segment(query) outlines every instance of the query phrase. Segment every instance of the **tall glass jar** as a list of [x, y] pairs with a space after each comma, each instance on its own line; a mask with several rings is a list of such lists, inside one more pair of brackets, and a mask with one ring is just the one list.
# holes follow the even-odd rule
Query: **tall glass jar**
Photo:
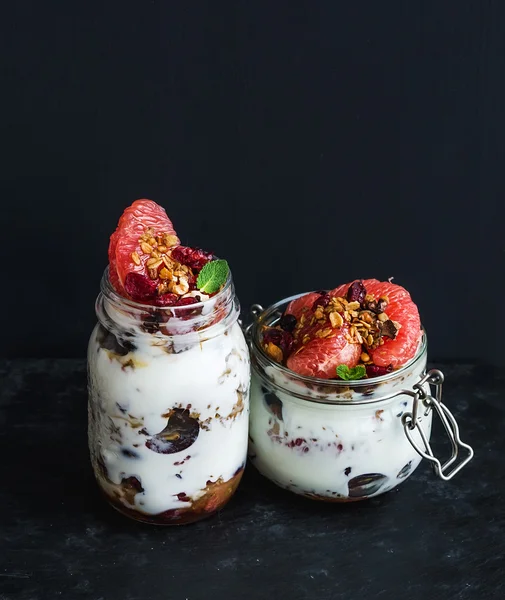
[[[249, 443], [249, 457], [261, 473], [283, 488], [313, 499], [342, 502], [355, 501], [384, 493], [406, 480], [418, 466], [423, 456], [432, 462], [442, 479], [450, 479], [473, 455], [472, 449], [461, 441], [453, 417], [439, 399], [430, 395], [430, 383], [441, 385], [442, 374], [438, 371], [426, 374], [427, 342], [425, 333], [415, 357], [401, 369], [380, 377], [355, 381], [327, 380], [299, 375], [272, 360], [264, 351], [261, 342], [261, 331], [266, 326], [274, 326], [290, 301], [300, 296], [294, 296], [278, 303], [263, 312], [260, 306], [253, 313], [256, 319], [250, 328], [252, 363], [251, 408]], [[434, 409], [440, 415], [452, 443], [453, 457], [443, 465], [434, 457], [429, 444]], [[467, 450], [467, 458], [449, 474], [448, 469], [455, 464], [459, 449]]]
[[230, 275], [223, 289], [215, 296], [201, 303], [182, 307], [160, 308], [136, 303], [119, 296], [111, 286], [107, 270], [104, 275], [96, 304], [97, 324], [91, 335], [88, 352], [89, 423], [88, 428], [91, 459], [98, 483], [109, 502], [121, 512], [137, 520], [158, 524], [180, 524], [199, 520], [219, 510], [235, 491], [241, 478], [246, 460], [248, 427], [250, 370], [248, 349], [238, 321], [239, 305]]

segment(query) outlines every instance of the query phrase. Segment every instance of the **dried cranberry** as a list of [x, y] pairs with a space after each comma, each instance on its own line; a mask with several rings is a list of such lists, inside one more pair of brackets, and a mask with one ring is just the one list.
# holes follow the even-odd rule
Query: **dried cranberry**
[[267, 328], [263, 334], [263, 342], [266, 344], [271, 343], [281, 348], [285, 360], [290, 354], [294, 343], [293, 336], [288, 332], [281, 329], [275, 328]]
[[[184, 308], [198, 303], [202, 300], [199, 295], [194, 297], [190, 297], [180, 298], [174, 306], [174, 313], [176, 317], [183, 320], [187, 320], [201, 314], [203, 307], [198, 307], [193, 309]], [[179, 307], [181, 308], [179, 311]]]
[[283, 330], [291, 333], [294, 329], [297, 323], [297, 320], [295, 316], [291, 314], [286, 314], [279, 320], [279, 325]]
[[266, 328], [263, 334], [263, 341], [265, 344], [272, 343], [279, 346], [282, 339], [283, 333], [282, 329], [272, 328]]
[[360, 306], [364, 302], [366, 295], [366, 289], [364, 285], [362, 280], [356, 281], [351, 284], [347, 292], [347, 302], [354, 302], [356, 301], [360, 303]]
[[200, 249], [182, 246], [178, 246], [173, 249], [171, 255], [173, 259], [197, 271], [201, 270], [203, 266], [213, 259], [213, 254]]
[[200, 301], [199, 297], [183, 297], [185, 298], [181, 298], [176, 302], [175, 306], [185, 306], [197, 303]]
[[315, 300], [312, 306], [312, 310], [315, 311], [318, 306], [320, 306], [324, 308], [328, 305], [331, 299], [331, 297], [328, 293], [324, 293], [320, 295], [320, 297]]
[[153, 298], [153, 303], [160, 307], [172, 306], [176, 304], [179, 298], [176, 294], [171, 293], [168, 293], [157, 296], [154, 300]]
[[138, 301], [151, 300], [156, 294], [156, 290], [157, 286], [156, 282], [141, 274], [135, 272], [131, 272], [126, 275], [124, 286], [127, 293], [134, 300]]
[[366, 369], [367, 377], [371, 378], [372, 377], [378, 377], [390, 373], [393, 369], [391, 364], [386, 367], [375, 365], [366, 365]]
[[187, 291], [194, 291], [197, 287], [197, 276], [194, 276], [196, 275], [190, 273], [189, 275], [188, 273], [188, 280], [189, 290]]

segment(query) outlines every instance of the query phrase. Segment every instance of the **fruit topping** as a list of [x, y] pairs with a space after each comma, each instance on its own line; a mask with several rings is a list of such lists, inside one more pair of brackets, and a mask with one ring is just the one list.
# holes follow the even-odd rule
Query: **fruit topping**
[[153, 302], [155, 305], [160, 307], [175, 306], [180, 301], [178, 295], [173, 293], [165, 293], [154, 297]]
[[386, 367], [372, 364], [368, 364], [365, 368], [366, 368], [366, 373], [367, 377], [377, 377], [388, 374], [388, 373], [392, 372], [393, 368], [391, 364]]
[[189, 267], [195, 271], [198, 272], [209, 262], [213, 260], [213, 254], [200, 249], [181, 246], [177, 246], [172, 252], [172, 258], [180, 263]]
[[288, 332], [292, 333], [295, 327], [296, 327], [297, 321], [296, 317], [294, 315], [290, 314], [286, 314], [280, 319], [279, 324], [280, 328]]
[[312, 306], [312, 311], [317, 310], [318, 306], [324, 309], [329, 303], [331, 299], [331, 296], [327, 293], [323, 293], [316, 299]]
[[120, 486], [121, 486], [121, 490], [120, 494], [123, 498], [128, 504], [133, 506], [135, 503], [134, 499], [137, 494], [144, 492], [144, 489], [141, 484], [140, 480], [136, 476], [131, 476], [127, 478], [122, 478]]
[[[172, 224], [163, 208], [149, 200], [138, 200], [125, 210], [119, 221], [116, 231], [111, 236], [109, 247], [109, 277], [112, 285], [118, 293], [138, 302], [163, 307], [178, 305], [179, 300], [198, 288], [208, 295], [218, 292], [226, 280], [228, 273], [228, 266], [225, 260], [213, 260], [213, 254], [197, 248], [181, 246]], [[207, 274], [199, 284], [198, 279], [202, 275], [207, 267]]]
[[159, 433], [150, 438], [145, 444], [147, 448], [157, 453], [164, 454], [173, 454], [187, 449], [195, 442], [199, 434], [199, 424], [197, 419], [191, 417], [189, 411], [184, 409], [174, 409], [168, 420], [166, 427]]
[[421, 335], [421, 328], [418, 310], [405, 289], [395, 284], [373, 280], [357, 280], [349, 284], [343, 285], [329, 292], [311, 292], [291, 302], [276, 327], [266, 327], [263, 332], [263, 348], [273, 360], [283, 363], [290, 369], [302, 375], [328, 379], [337, 378], [348, 380], [375, 377], [386, 374], [403, 365], [415, 355]]
[[124, 286], [125, 290], [129, 296], [136, 300], [142, 301], [143, 300], [148, 300], [156, 295], [157, 287], [155, 282], [144, 275], [136, 272], [131, 272], [126, 275]]
[[315, 292], [311, 292], [307, 294], [296, 299], [291, 302], [286, 309], [285, 314], [290, 314], [294, 316], [299, 319], [302, 313], [310, 309], [314, 303], [315, 300], [324, 293]]
[[280, 328], [266, 328], [263, 333], [263, 342], [266, 352], [277, 362], [281, 362], [290, 355], [293, 347], [294, 341], [293, 337], [291, 333]]
[[[120, 219], [116, 230], [111, 237], [109, 247], [109, 257], [111, 280], [118, 292], [122, 292], [126, 276], [130, 272], [144, 273], [146, 256], [151, 253], [154, 246], [158, 244], [156, 237], [166, 246], [178, 245], [179, 241], [175, 233], [172, 223], [163, 208], [150, 200], [143, 199], [136, 201], [124, 211]], [[145, 250], [152, 250], [149, 252], [144, 252], [141, 247], [142, 243]]]
[[355, 302], [359, 302], [360, 305], [362, 305], [365, 299], [366, 295], [366, 289], [364, 285], [362, 280], [354, 282], [350, 285], [346, 296], [349, 303]]

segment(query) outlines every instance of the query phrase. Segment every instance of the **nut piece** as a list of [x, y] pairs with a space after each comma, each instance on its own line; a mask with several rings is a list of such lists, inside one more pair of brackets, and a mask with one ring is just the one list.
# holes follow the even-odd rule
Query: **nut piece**
[[349, 311], [355, 311], [359, 309], [360, 308], [360, 304], [358, 301], [348, 302], [347, 309]]
[[170, 271], [165, 267], [164, 267], [160, 270], [159, 277], [162, 279], [167, 280], [172, 278], [172, 272]]
[[388, 321], [383, 322], [381, 326], [381, 334], [392, 339], [395, 339], [400, 328], [400, 324], [391, 320], [386, 320]]
[[189, 284], [187, 279], [181, 277], [178, 282], [173, 284], [171, 287], [173, 292], [179, 295], [183, 295], [187, 293], [189, 290]]
[[146, 242], [142, 242], [140, 245], [142, 250], [145, 254], [151, 254], [153, 250], [152, 246], [150, 245]]
[[135, 250], [133, 253], [132, 251], [131, 257], [133, 261], [137, 266], [141, 264], [141, 261], [139, 256], [137, 252]]
[[337, 312], [331, 312], [329, 316], [330, 322], [332, 327], [335, 328], [340, 328], [343, 324], [344, 321], [341, 315]]
[[269, 342], [265, 347], [265, 349], [268, 355], [275, 361], [281, 363], [283, 359], [283, 353], [280, 347], [277, 346], [271, 342]]
[[384, 313], [380, 313], [377, 317], [379, 321], [384, 322], [388, 321], [389, 319], [388, 315], [387, 314], [383, 312]]
[[362, 362], [364, 362], [365, 363], [370, 361], [370, 356], [365, 352], [363, 352], [360, 357]]
[[166, 252], [168, 248], [166, 246], [162, 245], [158, 245], [157, 250], [161, 253], [166, 253]]
[[359, 312], [359, 316], [360, 320], [361, 320], [365, 323], [372, 325], [375, 321], [375, 317], [373, 313], [370, 311], [367, 310]]

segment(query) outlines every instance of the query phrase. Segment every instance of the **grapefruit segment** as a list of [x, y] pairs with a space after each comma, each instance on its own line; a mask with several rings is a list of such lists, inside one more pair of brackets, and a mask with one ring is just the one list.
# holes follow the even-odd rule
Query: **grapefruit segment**
[[332, 337], [320, 338], [315, 334], [326, 325], [316, 325], [303, 332], [301, 336], [309, 335], [311, 339], [305, 344], [299, 347], [287, 360], [287, 367], [299, 374], [326, 379], [336, 378], [336, 367], [343, 364], [351, 367], [357, 366], [360, 358], [361, 348], [359, 344], [350, 343], [346, 338], [347, 326], [341, 326]]
[[310, 310], [312, 307], [316, 299], [319, 298], [320, 294], [316, 292], [310, 292], [290, 302], [288, 306], [285, 311], [285, 314], [291, 314], [295, 316], [298, 320], [305, 309]]
[[[407, 363], [417, 352], [421, 335], [421, 325], [418, 309], [407, 290], [396, 284], [370, 279], [355, 281], [338, 287], [327, 293], [310, 292], [289, 303], [284, 315], [293, 315], [298, 321], [294, 330], [294, 349], [287, 358], [286, 367], [302, 375], [328, 379], [336, 377], [336, 368], [340, 365], [355, 366], [364, 359], [368, 376], [373, 377], [385, 374]], [[354, 307], [344, 314], [341, 307], [354, 302]], [[356, 327], [363, 329], [362, 338], [356, 333]], [[364, 324], [369, 327], [368, 341]], [[336, 316], [333, 306], [341, 313]], [[346, 301], [334, 301], [341, 297]]]
[[[124, 211], [119, 221], [116, 231], [110, 236], [109, 253], [110, 270], [117, 272], [117, 280], [114, 273], [111, 278], [112, 282], [119, 280], [119, 284], [123, 290], [127, 273], [137, 273], [146, 275], [146, 265], [149, 255], [142, 252], [139, 241], [140, 237], [145, 233], [147, 229], [151, 229], [154, 237], [166, 235], [173, 236], [172, 245], [180, 244], [171, 221], [163, 208], [151, 200], [143, 199], [136, 201]], [[139, 258], [137, 262], [131, 257], [135, 251]]]

